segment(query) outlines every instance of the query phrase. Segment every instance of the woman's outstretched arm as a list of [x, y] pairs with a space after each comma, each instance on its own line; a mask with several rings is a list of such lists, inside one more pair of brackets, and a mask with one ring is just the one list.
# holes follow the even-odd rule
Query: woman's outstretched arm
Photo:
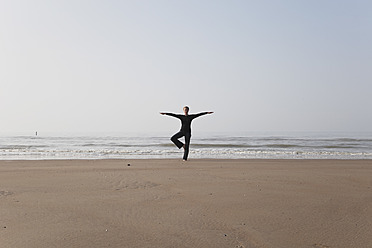
[[202, 112], [194, 115], [195, 117], [196, 118], [203, 115], [215, 113], [213, 112]]
[[167, 115], [175, 117], [177, 117], [177, 115], [173, 113], [161, 112], [159, 113], [162, 115]]

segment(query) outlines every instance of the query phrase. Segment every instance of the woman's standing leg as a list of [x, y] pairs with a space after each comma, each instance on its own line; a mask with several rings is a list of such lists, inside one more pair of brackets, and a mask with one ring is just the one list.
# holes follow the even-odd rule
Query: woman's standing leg
[[189, 152], [189, 148], [191, 137], [191, 133], [186, 133], [185, 136], [185, 141], [184, 154], [183, 159], [186, 160], [187, 160]]

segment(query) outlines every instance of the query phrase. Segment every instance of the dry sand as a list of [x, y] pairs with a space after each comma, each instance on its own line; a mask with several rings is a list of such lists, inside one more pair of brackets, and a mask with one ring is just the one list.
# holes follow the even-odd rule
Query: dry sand
[[372, 160], [191, 160], [187, 162], [176, 160], [73, 160], [69, 161], [0, 161], [0, 248], [104, 247], [216, 247], [325, 248], [354, 248], [372, 247]]

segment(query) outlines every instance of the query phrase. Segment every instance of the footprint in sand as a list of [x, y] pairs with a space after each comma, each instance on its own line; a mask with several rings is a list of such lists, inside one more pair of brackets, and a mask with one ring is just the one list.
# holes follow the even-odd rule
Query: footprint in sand
[[326, 245], [320, 244], [314, 244], [313, 247], [318, 248], [329, 248], [331, 247]]
[[13, 194], [13, 192], [8, 191], [4, 190], [0, 190], [0, 196], [8, 196]]
[[[147, 189], [159, 186], [160, 184], [155, 183], [151, 182], [136, 182], [138, 181], [128, 184], [125, 185], [121, 188], [130, 189]], [[117, 190], [121, 189], [119, 188], [115, 189]]]

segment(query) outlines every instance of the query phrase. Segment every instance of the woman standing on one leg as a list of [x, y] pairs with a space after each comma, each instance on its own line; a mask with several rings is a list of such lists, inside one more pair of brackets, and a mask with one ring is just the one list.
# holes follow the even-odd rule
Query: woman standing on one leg
[[[184, 113], [184, 115], [175, 114], [171, 113], [166, 113], [162, 112], [159, 114], [166, 115], [167, 115], [175, 117], [181, 120], [181, 127], [180, 131], [171, 137], [172, 142], [180, 149], [182, 146], [184, 149], [184, 153], [183, 160], [185, 160], [186, 161], [188, 157], [190, 141], [191, 137], [191, 124], [192, 120], [200, 116], [208, 114], [212, 114], [214, 112], [204, 112], [196, 114], [189, 115], [188, 113], [189, 111], [189, 107], [185, 106], [183, 109]], [[179, 139], [184, 136], [185, 138], [185, 144], [184, 144], [180, 141], [179, 140]]]

